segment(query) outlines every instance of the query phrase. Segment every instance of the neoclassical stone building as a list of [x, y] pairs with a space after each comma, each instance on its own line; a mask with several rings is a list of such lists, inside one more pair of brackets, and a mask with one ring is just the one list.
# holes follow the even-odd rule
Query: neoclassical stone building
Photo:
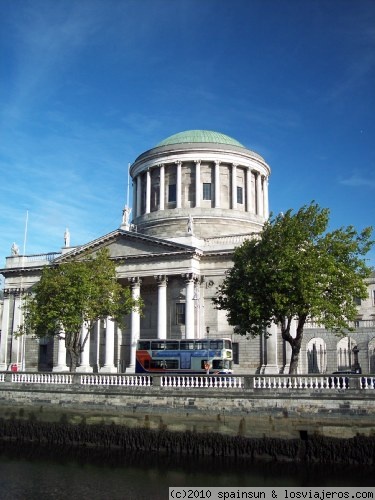
[[[1, 272], [5, 279], [0, 349], [0, 370], [7, 370], [13, 363], [21, 370], [43, 370], [64, 371], [68, 367], [63, 341], [42, 341], [31, 338], [18, 338], [13, 335], [22, 320], [20, 305], [22, 294], [37, 282], [44, 266], [65, 261], [106, 247], [117, 264], [118, 280], [125, 286], [130, 286], [134, 297], [141, 296], [145, 304], [143, 317], [134, 312], [128, 317], [123, 331], [109, 318], [96, 324], [81, 358], [79, 372], [134, 372], [136, 341], [140, 338], [179, 338], [230, 337], [234, 344], [234, 372], [239, 373], [283, 373], [288, 368], [289, 352], [274, 327], [271, 337], [248, 340], [235, 335], [226, 320], [226, 313], [213, 308], [212, 299], [226, 272], [230, 268], [234, 249], [246, 239], [256, 236], [269, 216], [268, 187], [270, 168], [262, 157], [226, 135], [210, 131], [194, 130], [173, 135], [139, 156], [131, 166], [130, 173], [133, 184], [133, 206], [124, 208], [120, 227], [98, 239], [77, 247], [70, 247], [69, 235], [65, 235], [65, 244], [60, 253], [21, 256], [14, 249]], [[369, 298], [360, 305], [356, 333], [341, 339], [311, 323], [306, 331], [300, 365], [300, 372], [330, 372], [353, 365], [352, 349], [356, 345], [359, 349], [359, 359], [364, 371], [375, 371], [375, 275], [369, 281]]]

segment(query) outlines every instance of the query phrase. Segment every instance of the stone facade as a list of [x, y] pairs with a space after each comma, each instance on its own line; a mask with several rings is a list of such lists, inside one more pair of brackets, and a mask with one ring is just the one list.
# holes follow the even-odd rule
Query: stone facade
[[[22, 294], [37, 282], [44, 266], [80, 257], [106, 247], [117, 262], [118, 279], [125, 286], [130, 286], [134, 297], [141, 296], [145, 305], [143, 318], [137, 313], [130, 314], [123, 332], [109, 318], [96, 324], [83, 353], [79, 370], [85, 372], [133, 372], [135, 367], [135, 345], [139, 338], [190, 339], [208, 337], [230, 337], [235, 345], [234, 372], [239, 373], [284, 373], [289, 363], [288, 347], [281, 342], [275, 328], [269, 338], [249, 340], [236, 336], [226, 320], [226, 313], [213, 308], [212, 299], [226, 272], [231, 266], [234, 249], [247, 239], [256, 237], [269, 215], [268, 187], [270, 168], [262, 157], [229, 137], [215, 132], [201, 131], [188, 131], [168, 138], [136, 159], [130, 169], [133, 185], [133, 206], [124, 208], [120, 228], [84, 245], [72, 248], [66, 240], [61, 253], [32, 256], [10, 255], [1, 271], [5, 279], [0, 349], [0, 369], [5, 370], [15, 364], [21, 370], [67, 370], [66, 353], [62, 342], [45, 342], [30, 338], [18, 338], [13, 335], [22, 321], [20, 306]], [[359, 361], [365, 372], [375, 373], [375, 275], [369, 281], [369, 298], [360, 305], [356, 332], [342, 340], [312, 324], [306, 330], [299, 369], [301, 373], [329, 372], [350, 367], [353, 363], [352, 349], [356, 345], [359, 349]]]

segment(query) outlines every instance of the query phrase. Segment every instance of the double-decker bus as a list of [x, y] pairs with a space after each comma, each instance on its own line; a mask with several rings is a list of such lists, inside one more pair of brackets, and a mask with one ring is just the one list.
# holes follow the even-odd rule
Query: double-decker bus
[[232, 344], [231, 340], [227, 338], [219, 338], [215, 339], [174, 340], [166, 339], [143, 339], [138, 341], [136, 353], [136, 373], [167, 373], [200, 374], [204, 373], [211, 374], [225, 374], [232, 373], [232, 363], [233, 359]]

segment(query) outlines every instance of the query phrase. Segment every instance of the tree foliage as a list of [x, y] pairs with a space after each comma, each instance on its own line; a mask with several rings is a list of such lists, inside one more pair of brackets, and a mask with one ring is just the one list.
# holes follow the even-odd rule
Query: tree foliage
[[[143, 306], [141, 300], [135, 301], [132, 297], [129, 287], [124, 287], [116, 280], [116, 263], [110, 259], [108, 250], [104, 249], [84, 260], [78, 260], [44, 268], [40, 281], [35, 286], [32, 293], [26, 296], [23, 304], [24, 322], [20, 329], [20, 333], [31, 334], [39, 337], [54, 337], [65, 338], [65, 345], [71, 360], [70, 371], [75, 371], [80, 356], [94, 323], [100, 319], [111, 318], [122, 326], [125, 316], [135, 309], [139, 309]], [[80, 332], [84, 324], [87, 328], [87, 334], [83, 339]]]
[[[235, 251], [233, 268], [228, 272], [214, 299], [217, 308], [226, 310], [229, 324], [235, 326], [235, 332], [241, 335], [257, 336], [266, 332], [273, 322], [280, 325], [282, 338], [290, 344], [292, 352], [290, 367], [290, 373], [296, 373], [304, 326], [308, 319], [312, 319], [338, 334], [349, 328], [349, 322], [355, 318], [357, 313], [355, 299], [367, 297], [367, 290], [364, 280], [371, 272], [364, 257], [374, 243], [371, 239], [372, 228], [367, 228], [359, 233], [351, 226], [326, 233], [329, 221], [329, 210], [321, 208], [313, 202], [295, 213], [291, 210], [270, 219], [265, 225], [258, 239], [248, 240]], [[291, 335], [291, 323], [295, 318], [297, 325], [296, 337]]]

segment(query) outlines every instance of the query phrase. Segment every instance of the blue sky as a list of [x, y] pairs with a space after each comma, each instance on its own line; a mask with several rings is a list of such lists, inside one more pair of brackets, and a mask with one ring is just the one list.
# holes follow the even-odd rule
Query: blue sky
[[[375, 223], [375, 2], [370, 0], [5, 0], [0, 0], [0, 261], [2, 268], [14, 240], [23, 250], [26, 213], [28, 217], [26, 253], [30, 254], [61, 250], [65, 228], [69, 226], [72, 245], [82, 244], [119, 227], [127, 190], [127, 167], [138, 155], [172, 134], [189, 129], [215, 130], [233, 137], [263, 156], [271, 167], [270, 192], [270, 209], [276, 213], [301, 206], [314, 200], [331, 210], [331, 228], [353, 224], [358, 230]], [[375, 264], [375, 255], [372, 251], [370, 263]]]

